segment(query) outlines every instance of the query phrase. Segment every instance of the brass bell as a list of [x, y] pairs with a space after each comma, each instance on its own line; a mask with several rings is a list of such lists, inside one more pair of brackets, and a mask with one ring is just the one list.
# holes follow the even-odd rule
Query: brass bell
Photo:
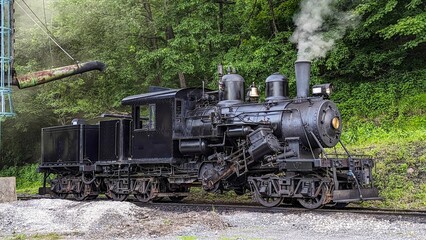
[[258, 89], [255, 85], [255, 83], [253, 82], [250, 88], [249, 97], [252, 98], [259, 98], [259, 94]]

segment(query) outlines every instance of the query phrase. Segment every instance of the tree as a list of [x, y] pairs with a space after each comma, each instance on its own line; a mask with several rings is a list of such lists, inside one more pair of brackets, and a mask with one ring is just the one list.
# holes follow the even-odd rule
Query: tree
[[415, 71], [424, 68], [425, 61], [423, 57], [426, 52], [425, 42], [426, 36], [426, 29], [425, 16], [426, 5], [423, 1], [413, 0], [409, 1], [399, 0], [386, 1], [382, 0], [378, 1], [369, 0], [359, 2], [354, 8], [361, 18], [359, 23], [338, 46], [330, 55], [326, 62], [327, 70], [333, 70], [334, 75], [349, 76], [356, 79], [362, 78], [373, 79], [377, 79], [390, 73], [400, 72]]

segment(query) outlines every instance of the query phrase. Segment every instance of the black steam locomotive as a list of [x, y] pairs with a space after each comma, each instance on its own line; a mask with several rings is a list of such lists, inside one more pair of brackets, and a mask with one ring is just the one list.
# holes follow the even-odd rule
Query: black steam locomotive
[[[246, 94], [243, 77], [234, 73], [228, 73], [222, 77], [217, 91], [200, 88], [170, 89], [154, 87], [147, 93], [124, 98], [121, 103], [132, 107], [131, 115], [101, 121], [96, 125], [89, 125], [75, 120], [73, 125], [42, 128], [42, 162], [38, 170], [44, 173], [44, 185], [40, 193], [50, 192], [56, 198], [65, 198], [71, 193], [76, 200], [94, 199], [102, 192], [109, 198], [121, 201], [132, 195], [141, 202], [148, 202], [164, 197], [179, 201], [188, 195], [191, 185], [200, 184], [204, 190], [214, 192], [232, 190], [239, 195], [251, 191], [255, 200], [267, 207], [276, 206], [283, 202], [300, 203], [303, 207], [312, 209], [328, 204], [377, 199], [379, 194], [373, 186], [372, 174], [373, 160], [367, 157], [350, 155], [344, 147], [346, 154], [328, 153], [325, 148], [334, 148], [339, 142], [342, 129], [340, 114], [335, 104], [328, 99], [331, 86], [327, 84], [314, 86], [313, 96], [309, 96], [310, 61], [296, 61], [297, 98], [289, 99], [288, 82], [284, 75], [274, 74], [266, 78], [266, 100], [259, 103], [257, 90], [254, 86]], [[55, 178], [50, 181], [50, 188], [45, 188], [50, 174], [55, 174]]]

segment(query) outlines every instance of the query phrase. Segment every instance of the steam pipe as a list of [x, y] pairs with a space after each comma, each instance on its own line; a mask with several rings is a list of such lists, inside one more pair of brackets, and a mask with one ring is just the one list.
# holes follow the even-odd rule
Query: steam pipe
[[295, 62], [296, 83], [297, 91], [297, 98], [307, 98], [309, 94], [310, 71], [311, 63], [312, 62], [304, 60], [300, 60]]
[[31, 87], [49, 82], [67, 77], [78, 74], [94, 70], [103, 71], [105, 70], [106, 66], [105, 64], [99, 61], [92, 61], [90, 62], [80, 63], [73, 65], [66, 66], [53, 69], [45, 70], [27, 74], [26, 75], [18, 76], [13, 78], [12, 85], [18, 86], [19, 90], [20, 89]]

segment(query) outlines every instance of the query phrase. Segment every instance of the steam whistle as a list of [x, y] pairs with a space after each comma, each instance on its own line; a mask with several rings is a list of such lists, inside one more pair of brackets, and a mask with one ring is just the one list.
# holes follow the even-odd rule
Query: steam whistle
[[66, 66], [52, 69], [35, 72], [20, 76], [16, 76], [13, 78], [12, 85], [16, 86], [20, 89], [31, 87], [43, 84], [49, 82], [61, 79], [67, 77], [94, 70], [97, 70], [103, 72], [107, 66], [105, 64], [99, 61], [92, 61], [90, 62], [80, 63], [73, 65]]

